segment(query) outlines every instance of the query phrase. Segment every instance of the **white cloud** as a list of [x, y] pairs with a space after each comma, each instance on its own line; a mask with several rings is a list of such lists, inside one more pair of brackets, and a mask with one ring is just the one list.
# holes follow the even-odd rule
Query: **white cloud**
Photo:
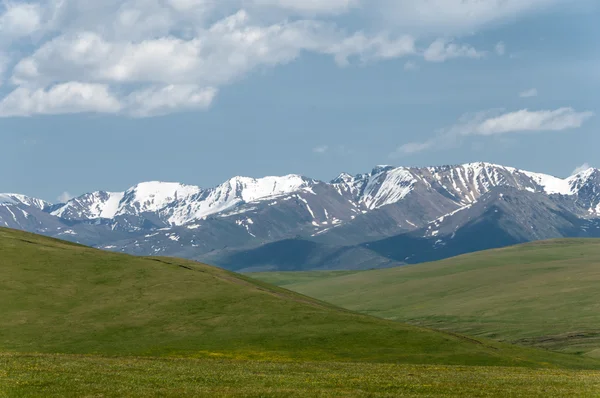
[[538, 92], [536, 88], [532, 88], [524, 91], [519, 94], [519, 97], [523, 98], [527, 98], [534, 97], [538, 96]]
[[506, 51], [506, 46], [504, 42], [498, 42], [495, 47], [495, 51], [497, 55], [501, 56], [505, 55]]
[[32, 34], [41, 28], [41, 6], [34, 3], [25, 3], [11, 1], [3, 3], [5, 9], [0, 15], [0, 40], [3, 38], [17, 38], [27, 36]]
[[371, 37], [366, 36], [364, 33], [360, 32], [344, 39], [339, 42], [325, 47], [320, 51], [334, 56], [338, 64], [344, 66], [349, 64], [349, 58], [353, 56], [358, 56], [364, 62], [375, 60], [398, 58], [416, 53], [415, 40], [412, 36], [402, 36], [395, 38], [391, 38], [387, 35], [382, 35]]
[[46, 90], [42, 89], [17, 88], [0, 102], [0, 117], [44, 115], [51, 114], [86, 113], [119, 113], [136, 117], [145, 117], [161, 115], [173, 112], [196, 109], [205, 109], [210, 106], [217, 92], [214, 88], [203, 88], [193, 85], [171, 85], [147, 88], [135, 91], [120, 99], [111, 93], [107, 85], [81, 83], [77, 82], [70, 82], [53, 86]]
[[[459, 25], [468, 30], [543, 7], [556, 0], [480, 0], [476, 2], [460, 0], [231, 0], [105, 0], [101, 1], [77, 0], [5, 0], [0, 6], [0, 53], [21, 53], [25, 47], [14, 44], [19, 38], [28, 39], [35, 48], [23, 58], [13, 60], [16, 65], [10, 74], [11, 92], [3, 99], [1, 116], [92, 111], [148, 116], [188, 109], [204, 109], [210, 105], [216, 92], [224, 85], [231, 84], [255, 70], [291, 63], [306, 52], [332, 56], [338, 65], [346, 66], [357, 60], [364, 63], [421, 55], [428, 61], [439, 62], [458, 57], [481, 58], [486, 54], [468, 45], [439, 39], [431, 43], [423, 41], [425, 37], [455, 35], [453, 27]], [[74, 83], [93, 89], [89, 93], [99, 98], [93, 99], [73, 95]], [[61, 105], [55, 101], [67, 87], [75, 106]], [[352, 15], [353, 32], [342, 28], [339, 14]], [[378, 13], [389, 17], [396, 22], [387, 27], [372, 16]], [[140, 100], [141, 94], [150, 96], [145, 102]], [[408, 61], [406, 68], [411, 69], [414, 64]]]
[[413, 142], [402, 145], [391, 156], [399, 156], [421, 152], [432, 149], [446, 147], [458, 144], [467, 136], [492, 136], [513, 133], [540, 132], [562, 131], [581, 127], [583, 123], [593, 116], [594, 112], [577, 112], [573, 108], [565, 107], [554, 110], [531, 111], [525, 109], [493, 116], [493, 111], [482, 112], [474, 115], [465, 115], [459, 119], [459, 123], [449, 128], [441, 130], [438, 135], [424, 142]]
[[107, 42], [98, 33], [84, 32], [75, 35], [61, 36], [44, 44], [31, 56], [20, 61], [14, 69], [13, 79], [16, 84], [46, 84], [76, 77], [80, 79], [108, 82], [141, 82], [148, 83], [216, 85], [230, 83], [258, 66], [271, 66], [287, 63], [297, 58], [303, 50], [333, 55], [340, 64], [347, 64], [350, 57], [357, 56], [364, 61], [401, 57], [414, 53], [414, 39], [408, 36], [392, 38], [383, 35], [370, 37], [360, 33], [346, 38], [332, 26], [309, 21], [289, 22], [262, 27], [250, 24], [248, 13], [240, 12], [214, 24], [195, 38], [186, 40], [172, 36], [135, 43], [127, 42]]
[[564, 0], [374, 0], [374, 4], [380, 4], [378, 11], [390, 24], [429, 33], [445, 34], [454, 33], [469, 33], [486, 25], [493, 24], [541, 9], [546, 8]]
[[559, 131], [581, 127], [584, 122], [593, 116], [593, 112], [576, 112], [573, 108], [565, 107], [554, 110], [530, 111], [525, 109], [514, 112], [508, 113], [495, 117], [488, 118], [482, 121], [478, 121], [477, 117], [462, 125], [456, 126], [452, 129], [461, 133], [459, 135], [490, 135], [520, 132], [553, 131]]
[[345, 145], [337, 145], [333, 147], [326, 145], [322, 145], [313, 147], [312, 152], [318, 155], [330, 154], [334, 156], [351, 156], [355, 154], [355, 150]]
[[[88, 0], [30, 0], [28, 4], [34, 4], [43, 8], [47, 24], [62, 31], [81, 30], [91, 30], [100, 31], [109, 38], [135, 36], [137, 31], [153, 26], [155, 37], [167, 35], [171, 27], [175, 29], [188, 28], [181, 23], [194, 21], [193, 27], [242, 9], [254, 14], [273, 14], [284, 19], [296, 16], [326, 17], [353, 12], [352, 19], [364, 27], [371, 26], [412, 34], [439, 35], [470, 33], [482, 27], [542, 9], [567, 0], [353, 0], [144, 0], [105, 0], [96, 2]], [[20, 0], [14, 0], [10, 3], [20, 4]], [[389, 26], [384, 26], [385, 21], [389, 22]], [[130, 22], [123, 26], [122, 21]]]
[[217, 92], [215, 88], [202, 88], [195, 85], [170, 85], [157, 88], [156, 87], [144, 89], [133, 93], [128, 96], [128, 114], [138, 117], [143, 117], [160, 115], [182, 110], [201, 109], [205, 109], [210, 106]]
[[593, 167], [588, 163], [587, 162], [577, 167], [572, 171], [571, 175], [576, 175]]
[[319, 154], [323, 154], [327, 152], [329, 150], [329, 146], [325, 145], [320, 145], [322, 146], [318, 146], [312, 149], [313, 153]]
[[183, 77], [189, 78], [189, 74], [196, 68], [200, 68], [199, 43], [194, 40], [187, 41], [170, 37], [144, 41], [136, 44], [107, 42], [96, 33], [84, 32], [74, 36], [61, 36], [45, 44], [31, 56], [20, 61], [14, 68], [13, 79], [17, 84], [46, 84], [75, 77], [84, 80], [114, 82], [151, 82], [156, 83], [177, 82]]
[[273, 6], [302, 13], [318, 13], [335, 14], [344, 12], [349, 10], [350, 8], [358, 6], [360, 0], [253, 0], [254, 4], [262, 6]]
[[392, 158], [396, 158], [401, 157], [404, 155], [408, 155], [425, 151], [431, 149], [435, 145], [435, 141], [431, 140], [423, 142], [413, 142], [404, 144], [398, 147], [391, 155]]
[[70, 192], [65, 191], [58, 196], [57, 199], [59, 203], [65, 203], [74, 198], [74, 196], [69, 193]]
[[39, 114], [62, 114], [87, 112], [110, 113], [118, 112], [121, 108], [119, 101], [109, 92], [109, 88], [105, 85], [71, 82], [53, 86], [48, 89], [31, 89], [23, 87], [17, 88], [0, 101], [0, 117], [17, 116], [29, 116]]
[[[147, 116], [166, 113], [180, 109], [203, 109], [209, 106], [219, 86], [230, 83], [259, 67], [269, 67], [290, 62], [297, 58], [303, 50], [332, 55], [339, 64], [347, 65], [353, 57], [357, 57], [363, 62], [401, 57], [415, 52], [415, 42], [411, 36], [391, 37], [387, 35], [369, 36], [361, 32], [347, 36], [333, 25], [309, 21], [284, 22], [266, 26], [253, 25], [247, 12], [241, 11], [213, 24], [189, 40], [172, 36], [135, 42], [106, 41], [100, 34], [93, 32], [83, 32], [59, 36], [45, 43], [31, 55], [19, 61], [13, 71], [12, 82], [23, 87], [45, 87], [73, 80], [99, 85], [113, 85], [137, 84], [145, 86], [121, 97], [120, 101], [127, 103], [129, 113], [138, 116]], [[168, 92], [162, 92], [155, 87], [168, 87]], [[148, 99], [142, 102], [141, 95], [150, 95]], [[131, 101], [139, 105], [136, 111]], [[3, 115], [18, 115], [14, 112]]]
[[478, 59], [484, 57], [485, 53], [479, 51], [468, 45], [460, 45], [452, 42], [446, 39], [441, 38], [436, 40], [428, 47], [424, 53], [425, 60], [432, 62], [443, 62], [449, 59], [462, 57]]
[[167, 0], [167, 3], [177, 11], [182, 11], [186, 12], [195, 11], [202, 10], [200, 11], [206, 12], [210, 10], [214, 6], [215, 2], [210, 0]]
[[2, 86], [4, 82], [5, 74], [8, 68], [8, 66], [10, 62], [10, 57], [6, 54], [0, 53], [0, 86]]

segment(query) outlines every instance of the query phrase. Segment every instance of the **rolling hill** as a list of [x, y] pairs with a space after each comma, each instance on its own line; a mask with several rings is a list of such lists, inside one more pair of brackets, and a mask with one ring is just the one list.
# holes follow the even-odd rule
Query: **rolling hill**
[[7, 353], [40, 353], [95, 354], [115, 356], [172, 356], [275, 360], [318, 360], [438, 364], [570, 367], [598, 367], [600, 363], [591, 359], [508, 345], [389, 321], [347, 311], [308, 297], [223, 270], [190, 261], [167, 258], [144, 258], [107, 252], [14, 230], [0, 229], [0, 351]]
[[389, 269], [358, 272], [266, 273], [253, 276], [352, 310], [384, 318], [476, 336], [569, 352], [585, 353], [590, 356], [600, 357], [600, 305], [597, 298], [600, 293], [600, 239], [568, 239], [544, 241], [473, 253], [437, 262]]

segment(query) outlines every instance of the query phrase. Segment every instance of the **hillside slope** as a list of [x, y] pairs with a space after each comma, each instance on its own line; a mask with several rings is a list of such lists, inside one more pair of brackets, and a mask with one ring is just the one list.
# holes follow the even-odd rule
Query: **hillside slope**
[[474, 253], [433, 263], [379, 270], [350, 273], [336, 273], [254, 274], [253, 276], [283, 285], [287, 288], [357, 311], [385, 318], [472, 335], [571, 352], [585, 353], [591, 356], [600, 356], [600, 306], [598, 299], [600, 292], [600, 239], [574, 239], [545, 241]]
[[598, 362], [573, 356], [488, 342], [397, 323], [349, 312], [301, 295], [212, 267], [188, 261], [164, 258], [142, 258], [105, 252], [26, 233], [0, 228], [0, 352], [90, 353], [117, 355], [153, 355], [214, 356], [236, 358], [358, 361], [418, 363], [543, 366], [598, 367]]

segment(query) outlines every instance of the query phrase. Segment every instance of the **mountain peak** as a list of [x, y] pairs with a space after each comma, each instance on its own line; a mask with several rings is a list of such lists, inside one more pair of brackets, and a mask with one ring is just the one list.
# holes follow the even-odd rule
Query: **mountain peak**
[[148, 195], [171, 194], [175, 194], [179, 192], [187, 192], [187, 193], [200, 191], [202, 189], [199, 187], [175, 182], [153, 181], [148, 181], [146, 182], [142, 182], [135, 185], [127, 190], [126, 194], [130, 192], [136, 192], [144, 196]]
[[[142, 255], [183, 255], [196, 259], [203, 255], [218, 256], [222, 252], [298, 236], [311, 236], [320, 241], [348, 245], [431, 227], [426, 237], [447, 243], [458, 225], [465, 225], [480, 218], [487, 222], [506, 215], [518, 215], [510, 220], [525, 220], [525, 230], [535, 222], [544, 223], [549, 220], [556, 226], [577, 227], [576, 233], [600, 235], [600, 227], [584, 231], [577, 229], [589, 221], [600, 225], [600, 170], [588, 169], [566, 179], [483, 162], [433, 167], [394, 167], [380, 164], [369, 172], [355, 175], [342, 173], [329, 184], [295, 174], [257, 178], [237, 176], [209, 189], [173, 182], [149, 181], [140, 183], [123, 192], [92, 192], [73, 199], [64, 204], [48, 205], [39, 200], [40, 211], [34, 208], [36, 201], [23, 195], [8, 194], [0, 195], [0, 224], [13, 228], [20, 228], [107, 249]], [[538, 238], [550, 230], [539, 227], [524, 236]], [[551, 212], [558, 209], [567, 216], [555, 223]], [[538, 218], [528, 216], [528, 212], [536, 212]]]
[[0, 194], [0, 203], [9, 204], [14, 204], [22, 202], [22, 199], [26, 198], [24, 195], [8, 193], [4, 194]]
[[292, 193], [301, 189], [310, 187], [316, 181], [303, 176], [295, 174], [292, 174], [279, 177], [277, 176], [269, 176], [261, 178], [239, 177], [235, 177], [215, 189], [220, 190], [227, 189], [227, 185], [233, 190], [232, 195], [246, 202], [249, 202], [275, 196]]
[[68, 201], [64, 204], [54, 210], [51, 214], [59, 217], [76, 220], [85, 219], [93, 219], [102, 218], [109, 219], [115, 217], [119, 208], [120, 203], [124, 196], [124, 192], [116, 192], [96, 191], [79, 196]]
[[374, 167], [371, 172], [371, 175], [375, 175], [380, 173], [394, 169], [396, 167], [389, 165], [378, 165]]
[[[410, 196], [432, 198], [432, 207], [441, 206], [446, 209], [475, 202], [482, 195], [496, 187], [511, 186], [532, 192], [543, 192], [549, 194], [580, 195], [585, 192], [586, 197], [595, 197], [596, 180], [587, 182], [598, 174], [600, 183], [600, 172], [596, 169], [587, 169], [568, 179], [562, 179], [548, 175], [529, 172], [486, 162], [476, 162], [463, 164], [421, 168], [397, 167], [389, 165], [377, 165], [368, 173], [353, 176], [348, 173], [342, 173], [329, 184], [342, 198], [335, 198], [351, 204], [351, 213], [357, 213], [360, 208], [371, 210], [398, 203]], [[159, 220], [168, 225], [182, 225], [247, 204], [304, 192], [315, 194], [314, 187], [320, 184], [329, 185], [297, 174], [282, 175], [259, 178], [236, 176], [213, 188], [207, 189], [175, 182], [149, 181], [140, 183], [123, 192], [93, 192], [71, 200], [67, 204], [54, 206], [50, 211], [52, 215], [73, 220], [88, 220], [102, 218], [112, 219], [118, 216], [139, 216], [143, 213], [155, 213], [152, 223]], [[21, 195], [4, 195], [0, 200], [6, 203], [25, 202]], [[41, 208], [47, 208], [48, 204], [40, 204]], [[329, 209], [327, 214], [331, 215], [334, 209]]]
[[171, 206], [176, 202], [186, 201], [195, 196], [201, 194], [203, 190], [197, 186], [187, 185], [179, 183], [155, 181], [151, 181], [138, 184], [126, 191], [119, 209], [119, 213], [128, 213], [132, 212], [135, 214], [146, 212], [158, 212], [169, 206]]
[[592, 178], [592, 177], [600, 175], [600, 169], [599, 169], [591, 167], [584, 170], [580, 171], [567, 179], [571, 180], [586, 180]]
[[501, 165], [489, 162], [485, 162], [481, 161], [479, 162], [474, 162], [463, 164], [460, 166], [469, 167], [490, 167], [495, 168], [510, 169], [514, 169], [514, 168]]
[[333, 184], [348, 183], [352, 181], [354, 178], [355, 177], [350, 174], [345, 172], [342, 172], [335, 178], [329, 183]]
[[30, 197], [20, 194], [8, 193], [0, 194], [0, 204], [15, 205], [21, 204], [38, 208], [38, 209], [42, 210], [50, 206], [50, 203], [43, 201], [43, 200]]

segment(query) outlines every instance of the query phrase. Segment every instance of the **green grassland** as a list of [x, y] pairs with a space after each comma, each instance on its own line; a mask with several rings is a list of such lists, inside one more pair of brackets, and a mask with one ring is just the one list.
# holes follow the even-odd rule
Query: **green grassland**
[[571, 239], [539, 242], [470, 254], [433, 263], [338, 275], [331, 273], [256, 274], [252, 276], [282, 285], [289, 289], [324, 300], [348, 309], [389, 319], [471, 335], [600, 357], [600, 248], [600, 240], [586, 239]]
[[220, 269], [189, 261], [164, 258], [144, 258], [106, 252], [21, 232], [2, 229], [0, 235], [0, 352], [210, 357], [215, 355], [238, 359], [351, 361], [470, 365], [599, 367], [600, 361], [588, 361], [572, 356], [472, 339], [350, 312], [307, 297]]
[[493, 367], [472, 367], [437, 365], [413, 365], [313, 362], [281, 362], [156, 358], [112, 358], [70, 355], [0, 355], [0, 397], [28, 397], [32, 396], [55, 397], [180, 397], [184, 396], [205, 397], [466, 397], [600, 397], [600, 378], [598, 372], [561, 370]]
[[[400, 323], [354, 312], [243, 276], [191, 261], [168, 258], [145, 258], [111, 253], [22, 232], [0, 228], [0, 397], [51, 396], [261, 396], [506, 396], [506, 392], [521, 396], [594, 396], [598, 390], [600, 363], [597, 359], [518, 346]], [[334, 279], [345, 276], [328, 275]]]
[[317, 280], [322, 280], [328, 278], [332, 278], [349, 275], [361, 272], [362, 271], [284, 271], [279, 272], [248, 273], [249, 276], [267, 283], [277, 286], [286, 287], [284, 286], [311, 282]]

